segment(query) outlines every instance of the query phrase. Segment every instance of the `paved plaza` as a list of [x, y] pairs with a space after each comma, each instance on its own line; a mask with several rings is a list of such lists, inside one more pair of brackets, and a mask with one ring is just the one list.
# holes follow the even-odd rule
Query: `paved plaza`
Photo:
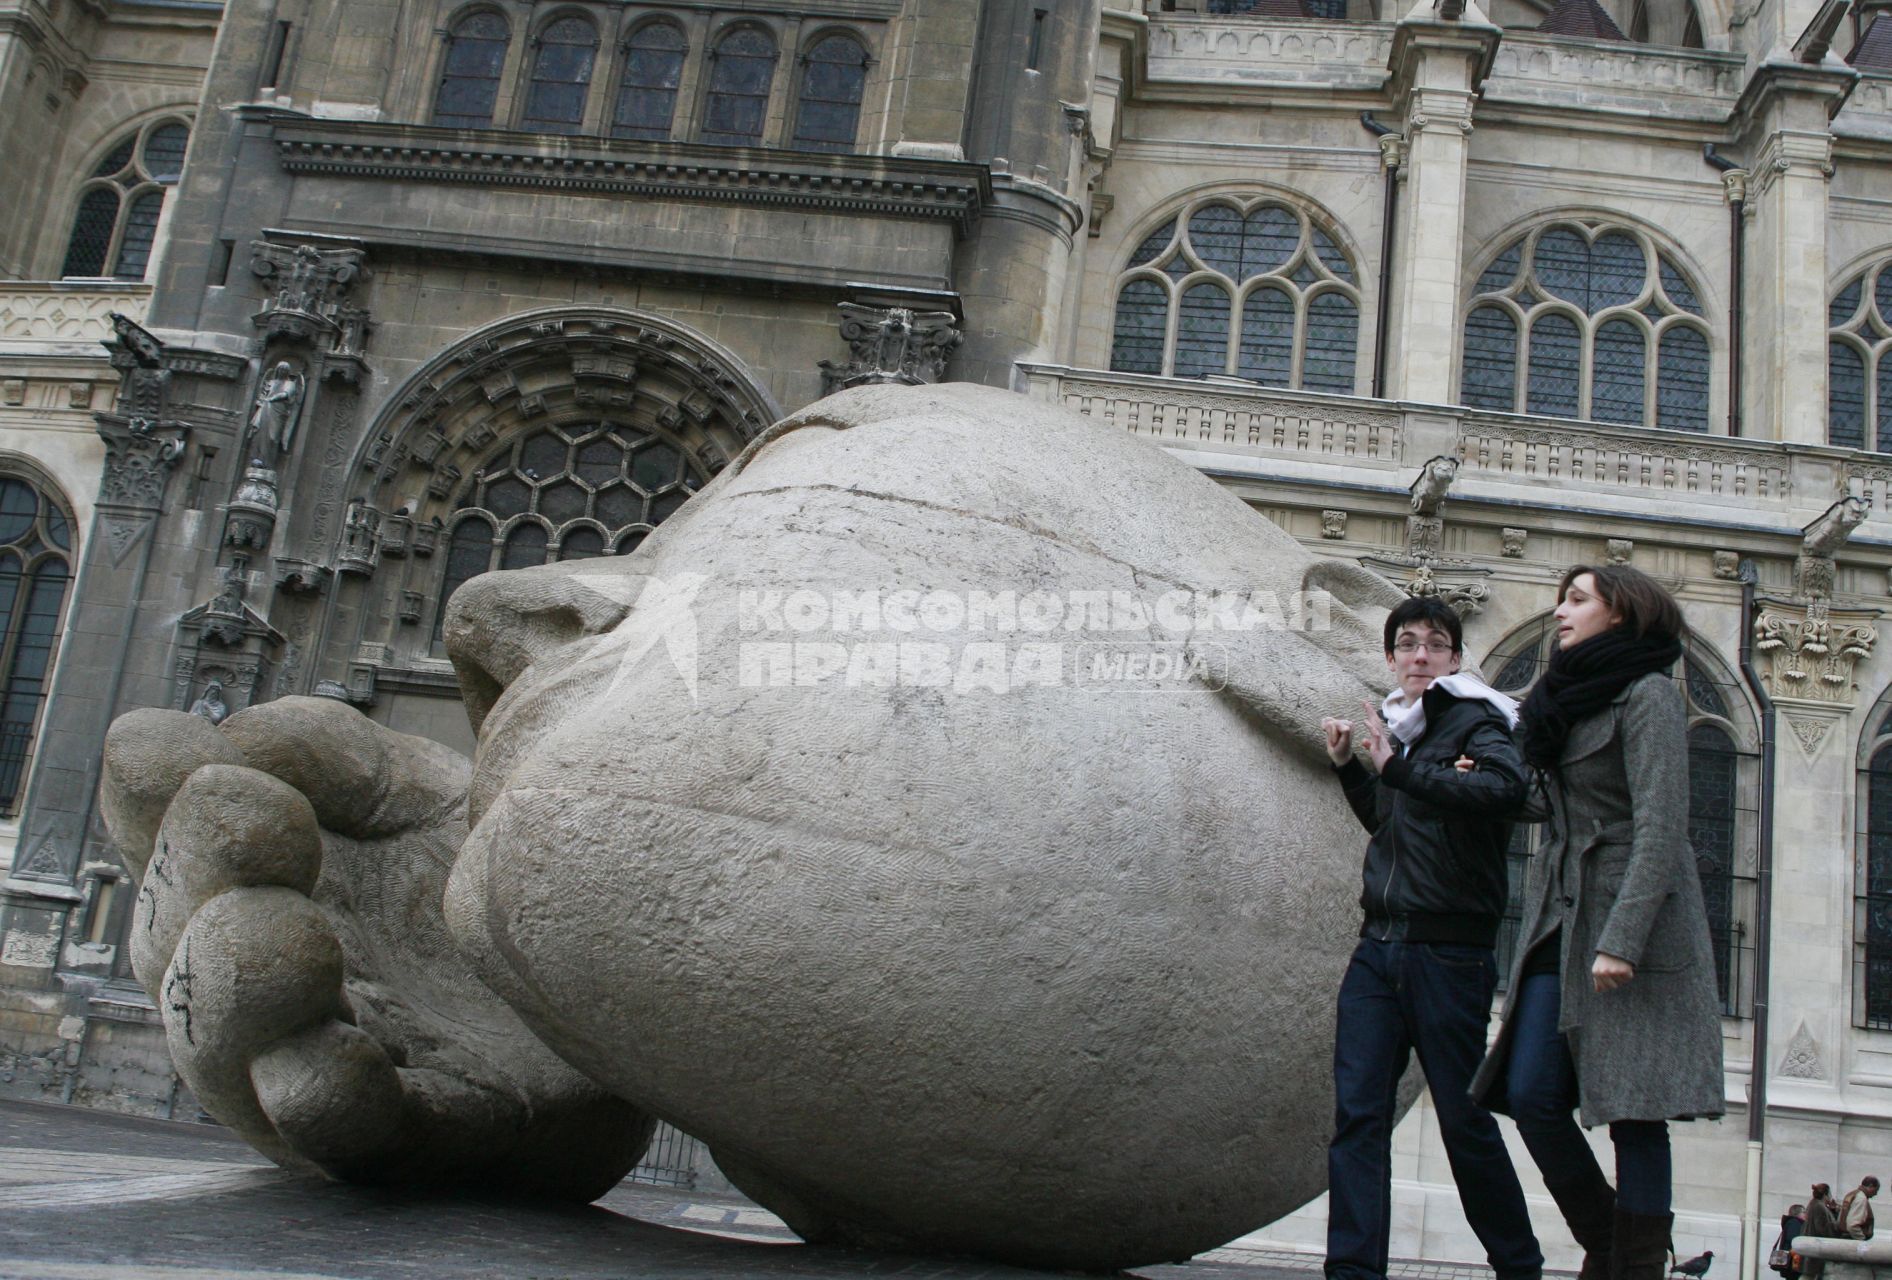
[[[773, 1215], [741, 1198], [626, 1183], [589, 1208], [566, 1208], [381, 1191], [318, 1182], [284, 1174], [218, 1126], [135, 1118], [71, 1107], [0, 1101], [0, 1280], [234, 1280], [239, 1277], [303, 1280], [491, 1278], [495, 1280], [731, 1280], [869, 1276], [937, 1280], [998, 1280], [1047, 1274], [959, 1260], [877, 1254], [804, 1246]], [[1129, 1273], [1145, 1280], [1306, 1280], [1319, 1274], [1318, 1258], [1232, 1245], [1181, 1265], [1148, 1267]], [[1476, 1268], [1409, 1263], [1394, 1267], [1394, 1280], [1484, 1280], [1491, 1274]]]

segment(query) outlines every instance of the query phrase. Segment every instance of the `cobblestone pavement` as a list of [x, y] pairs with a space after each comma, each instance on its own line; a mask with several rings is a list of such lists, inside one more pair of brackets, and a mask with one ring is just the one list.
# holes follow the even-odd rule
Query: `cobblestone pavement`
[[[592, 1207], [570, 1208], [369, 1190], [298, 1178], [281, 1172], [222, 1129], [32, 1103], [0, 1102], [0, 1280], [447, 1280], [807, 1280], [811, 1278], [902, 1277], [912, 1280], [1027, 1280], [1047, 1274], [962, 1260], [930, 1259], [803, 1246], [774, 1216], [742, 1198], [624, 1183]], [[1305, 1280], [1320, 1270], [1318, 1258], [1237, 1245], [1213, 1251], [1185, 1264], [1138, 1269], [1139, 1280]], [[1483, 1269], [1415, 1263], [1395, 1265], [1394, 1280], [1490, 1280]]]

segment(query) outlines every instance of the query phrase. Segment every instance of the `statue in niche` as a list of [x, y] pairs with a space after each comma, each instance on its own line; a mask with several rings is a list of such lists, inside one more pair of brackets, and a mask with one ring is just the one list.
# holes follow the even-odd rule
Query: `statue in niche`
[[257, 397], [249, 427], [261, 441], [266, 439], [273, 447], [277, 461], [286, 459], [292, 445], [305, 385], [305, 378], [288, 361], [279, 361], [264, 381]]
[[[588, 1201], [636, 1164], [658, 1116], [705, 1141], [727, 1176], [808, 1239], [984, 1256], [1033, 1266], [1100, 1271], [1191, 1256], [1294, 1210], [1325, 1188], [1334, 995], [1357, 932], [1361, 832], [1332, 783], [1318, 721], [1385, 691], [1381, 624], [1401, 592], [1361, 565], [1317, 557], [1211, 480], [1122, 429], [1002, 390], [939, 385], [845, 390], [777, 424], [629, 554], [484, 575], [455, 593], [443, 633], [480, 746], [476, 759], [378, 725], [335, 697], [277, 698], [223, 721], [151, 709], [121, 717], [106, 742], [103, 813], [117, 848], [140, 877], [161, 835], [169, 875], [148, 877], [130, 942], [136, 974], [153, 991], [183, 953], [195, 977], [187, 1008], [164, 1008], [175, 1066], [208, 1111], [285, 1167], [380, 1182], [451, 1183]], [[1212, 658], [1166, 690], [1106, 683], [1079, 650]], [[767, 599], [840, 600], [842, 591], [914, 626], [769, 623]], [[952, 609], [898, 610], [907, 593], [1014, 601], [1013, 626], [955, 627]], [[1080, 629], [1040, 630], [1049, 599]]]
[[229, 715], [229, 709], [223, 695], [223, 685], [221, 679], [212, 679], [207, 685], [203, 693], [190, 707], [189, 714], [208, 720], [213, 725], [221, 724]]

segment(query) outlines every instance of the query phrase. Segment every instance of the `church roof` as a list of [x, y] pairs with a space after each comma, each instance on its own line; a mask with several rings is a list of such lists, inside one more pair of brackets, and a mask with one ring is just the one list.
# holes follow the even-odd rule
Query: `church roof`
[[1876, 70], [1892, 70], [1892, 15], [1881, 10], [1862, 34], [1848, 60], [1854, 67]]
[[1607, 12], [1594, 0], [1561, 0], [1537, 28], [1538, 32], [1593, 40], [1626, 41], [1626, 37]]

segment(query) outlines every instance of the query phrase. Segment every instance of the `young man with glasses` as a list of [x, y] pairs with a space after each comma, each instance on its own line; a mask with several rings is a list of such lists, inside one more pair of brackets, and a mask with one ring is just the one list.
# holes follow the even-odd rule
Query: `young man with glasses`
[[1377, 711], [1365, 703], [1364, 744], [1373, 769], [1354, 758], [1352, 721], [1324, 719], [1327, 749], [1350, 806], [1370, 834], [1364, 866], [1364, 924], [1339, 992], [1334, 1060], [1336, 1119], [1329, 1155], [1330, 1189], [1326, 1275], [1334, 1280], [1385, 1280], [1391, 1227], [1391, 1140], [1398, 1083], [1413, 1052], [1418, 1055], [1465, 1213], [1500, 1280], [1537, 1280], [1544, 1265], [1518, 1180], [1492, 1115], [1471, 1102], [1467, 1089], [1483, 1055], [1496, 974], [1494, 946], [1506, 897], [1506, 850], [1513, 817], [1526, 796], [1526, 772], [1513, 736], [1517, 704], [1460, 669], [1463, 631], [1457, 613], [1437, 598], [1413, 598], [1394, 608], [1384, 627], [1384, 650], [1397, 687]]

